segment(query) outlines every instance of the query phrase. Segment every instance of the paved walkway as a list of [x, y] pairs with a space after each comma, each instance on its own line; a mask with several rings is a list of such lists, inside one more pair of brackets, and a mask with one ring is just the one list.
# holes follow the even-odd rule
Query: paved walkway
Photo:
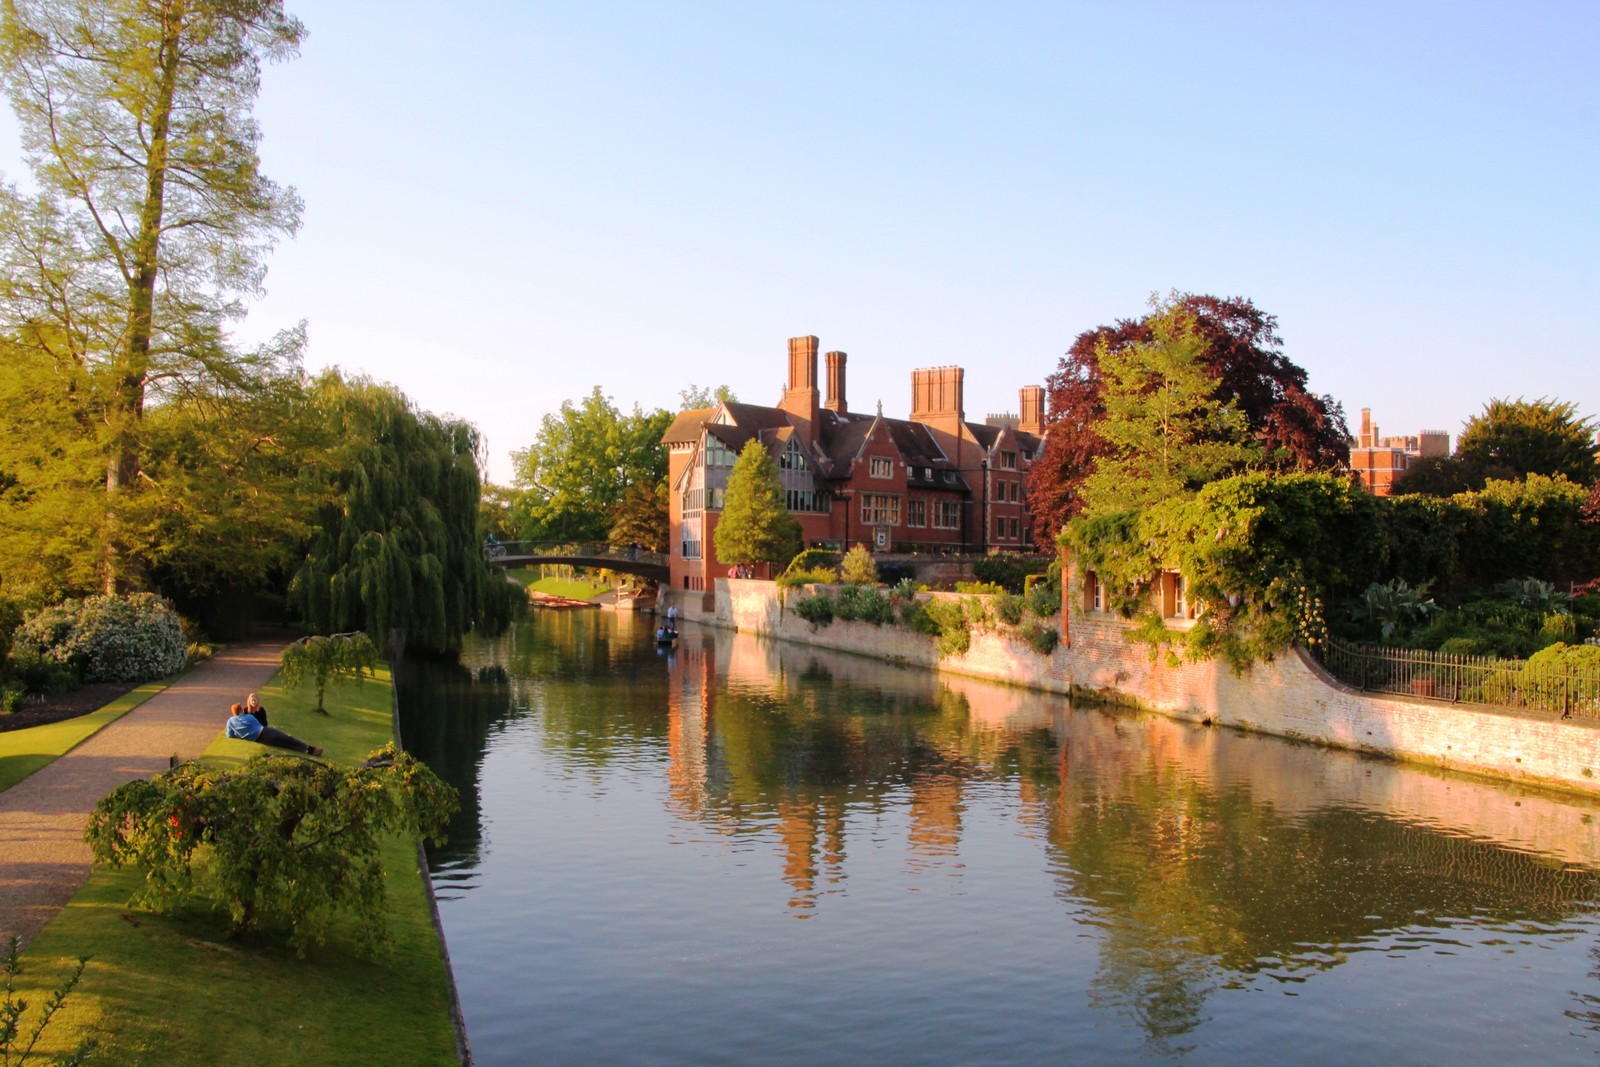
[[90, 812], [101, 798], [122, 783], [166, 771], [173, 754], [181, 760], [197, 757], [222, 731], [228, 706], [261, 687], [277, 668], [283, 645], [270, 643], [235, 645], [203, 664], [58, 759], [0, 795], [0, 945], [13, 933], [20, 934], [25, 946], [88, 880], [92, 855], [81, 837]]

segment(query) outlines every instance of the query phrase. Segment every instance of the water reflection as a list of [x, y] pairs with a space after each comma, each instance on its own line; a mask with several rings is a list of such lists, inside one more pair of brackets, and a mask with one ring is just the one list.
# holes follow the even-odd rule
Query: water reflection
[[[466, 894], [484, 857], [478, 795], [486, 753], [512, 731], [547, 763], [505, 757], [528, 774], [575, 778], [596, 799], [629, 782], [652, 784], [674, 828], [628, 850], [716, 843], [766, 872], [768, 900], [786, 916], [808, 922], [882, 903], [886, 878], [897, 893], [980, 894], [985, 924], [1004, 922], [1005, 909], [1034, 915], [1029, 886], [1041, 874], [1053, 888], [1054, 923], [1019, 927], [1010, 936], [1056, 943], [1058, 959], [1071, 957], [1073, 939], [1091, 938], [1094, 958], [1077, 999], [1091, 1013], [1130, 1021], [1155, 1059], [1233, 1055], [1252, 1001], [1229, 998], [1255, 990], [1297, 996], [1344, 967], [1361, 973], [1362, 997], [1422, 997], [1406, 958], [1454, 959], [1440, 999], [1485, 997], [1505, 1012], [1505, 958], [1573, 943], [1583, 958], [1576, 970], [1551, 972], [1567, 994], [1520, 1006], [1534, 1018], [1558, 1014], [1587, 1033], [1600, 1027], [1600, 949], [1592, 949], [1600, 860], [1592, 803], [1139, 714], [1071, 710], [1056, 699], [828, 652], [688, 627], [677, 651], [658, 655], [644, 621], [566, 614], [522, 625], [501, 641], [483, 644], [454, 672], [428, 664], [408, 677], [401, 693], [407, 744], [463, 789], [464, 810], [439, 861]], [[884, 936], [860, 951], [905, 951], [904, 967], [939, 965], [964, 932], [940, 928], [930, 957]], [[646, 892], [715, 893], [692, 863], [683, 872], [662, 852], [663, 873]], [[1371, 1038], [1330, 1026], [1319, 1038], [1334, 1063]], [[1023, 1027], [1030, 1005], [1015, 990], [986, 1010]], [[1018, 861], [1007, 840], [1033, 842], [1034, 862]]]

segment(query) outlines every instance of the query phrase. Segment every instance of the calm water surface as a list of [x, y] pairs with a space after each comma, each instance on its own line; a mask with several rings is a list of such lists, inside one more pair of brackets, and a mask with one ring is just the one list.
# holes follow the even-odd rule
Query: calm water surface
[[595, 611], [539, 614], [500, 640], [471, 645], [460, 668], [415, 667], [400, 686], [405, 742], [463, 791], [463, 810], [433, 861], [440, 905], [476, 1057], [479, 1064], [880, 1064], [1593, 1063], [1600, 1054], [1600, 851], [1593, 804], [1300, 745], [1126, 713], [1073, 709], [1059, 699], [689, 625], [676, 652], [657, 651], [648, 620]]

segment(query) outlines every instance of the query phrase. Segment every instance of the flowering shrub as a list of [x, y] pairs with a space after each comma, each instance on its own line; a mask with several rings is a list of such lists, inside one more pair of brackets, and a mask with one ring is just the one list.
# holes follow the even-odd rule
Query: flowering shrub
[[12, 655], [20, 664], [70, 669], [86, 682], [111, 681], [141, 682], [170, 675], [184, 668], [188, 652], [179, 616], [165, 600], [147, 593], [127, 596], [104, 595], [63, 601], [27, 617], [13, 637]]

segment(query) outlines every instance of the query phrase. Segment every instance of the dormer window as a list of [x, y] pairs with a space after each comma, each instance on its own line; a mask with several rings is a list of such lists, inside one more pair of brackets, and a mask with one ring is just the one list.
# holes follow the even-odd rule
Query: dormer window
[[946, 483], [952, 485], [956, 484], [957, 480], [956, 471], [945, 471], [943, 476]]
[[1005, 470], [1017, 470], [1017, 453], [1014, 451], [1003, 451], [999, 453], [998, 462], [999, 468]]
[[779, 459], [780, 468], [786, 470], [808, 470], [809, 466], [797, 440], [791, 439], [787, 444]]

